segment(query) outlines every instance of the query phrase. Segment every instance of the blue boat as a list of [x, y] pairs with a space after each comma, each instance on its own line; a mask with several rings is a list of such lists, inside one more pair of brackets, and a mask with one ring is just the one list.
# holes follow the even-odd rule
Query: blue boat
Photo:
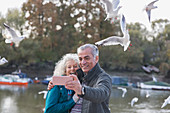
[[52, 80], [52, 76], [48, 76], [43, 80], [40, 82], [43, 84], [48, 85], [49, 81], [50, 81]]
[[112, 85], [117, 85], [128, 86], [128, 78], [127, 77], [113, 76], [112, 79]]

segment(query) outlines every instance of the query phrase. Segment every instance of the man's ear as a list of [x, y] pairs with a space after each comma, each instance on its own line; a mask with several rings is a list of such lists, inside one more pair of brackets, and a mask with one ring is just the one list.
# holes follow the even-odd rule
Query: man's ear
[[96, 64], [99, 60], [99, 56], [96, 56], [95, 60]]

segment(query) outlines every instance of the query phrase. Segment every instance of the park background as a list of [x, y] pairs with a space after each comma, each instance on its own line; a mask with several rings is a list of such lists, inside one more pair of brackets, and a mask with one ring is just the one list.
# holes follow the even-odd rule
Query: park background
[[[10, 73], [16, 70], [20, 69], [30, 77], [36, 77], [34, 76], [44, 77], [48, 74], [52, 75], [54, 68], [56, 62], [65, 54], [70, 52], [75, 53], [77, 48], [81, 45], [86, 43], [90, 43], [94, 44], [95, 42], [106, 38], [113, 35], [123, 36], [123, 35], [120, 29], [119, 18], [113, 23], [110, 21], [104, 21], [106, 14], [104, 9], [101, 4], [99, 0], [90, 0], [86, 1], [82, 0], [51, 0], [50, 2], [43, 0], [28, 0], [23, 3], [21, 9], [13, 8], [9, 9], [5, 15], [0, 14], [0, 56], [5, 57], [9, 62], [0, 66], [0, 74]], [[123, 52], [123, 47], [119, 45], [113, 46], [103, 47], [99, 46], [100, 54], [100, 63], [101, 67], [107, 71], [116, 72], [123, 72], [126, 76], [126, 73], [131, 73], [131, 74], [143, 72], [141, 66], [147, 64], [154, 65], [160, 69], [160, 73], [156, 74], [160, 77], [169, 78], [170, 76], [169, 72], [170, 68], [170, 23], [168, 19], [159, 19], [150, 22], [151, 26], [151, 30], [148, 30], [144, 24], [138, 22], [132, 23], [127, 23], [127, 29], [129, 30], [130, 38], [132, 46], [127, 51]], [[5, 30], [3, 23], [6, 23], [22, 35], [26, 35], [28, 37], [21, 42], [19, 47], [15, 47], [15, 45], [6, 44], [4, 36]]]

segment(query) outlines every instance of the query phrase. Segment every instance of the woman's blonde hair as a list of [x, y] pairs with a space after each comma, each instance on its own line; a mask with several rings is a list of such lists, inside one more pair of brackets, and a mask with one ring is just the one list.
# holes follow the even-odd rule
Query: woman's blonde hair
[[60, 76], [65, 74], [66, 70], [66, 62], [72, 60], [74, 60], [78, 65], [79, 63], [78, 55], [77, 54], [69, 53], [65, 55], [56, 63], [55, 69], [53, 73], [53, 76]]

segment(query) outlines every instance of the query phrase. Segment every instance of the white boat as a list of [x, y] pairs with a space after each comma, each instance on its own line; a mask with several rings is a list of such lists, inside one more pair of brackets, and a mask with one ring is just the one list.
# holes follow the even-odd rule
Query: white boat
[[169, 84], [165, 82], [161, 82], [157, 81], [158, 82], [152, 81], [147, 81], [149, 82], [145, 82], [137, 83], [137, 87], [140, 88], [145, 89], [158, 90], [170, 90], [170, 84]]

